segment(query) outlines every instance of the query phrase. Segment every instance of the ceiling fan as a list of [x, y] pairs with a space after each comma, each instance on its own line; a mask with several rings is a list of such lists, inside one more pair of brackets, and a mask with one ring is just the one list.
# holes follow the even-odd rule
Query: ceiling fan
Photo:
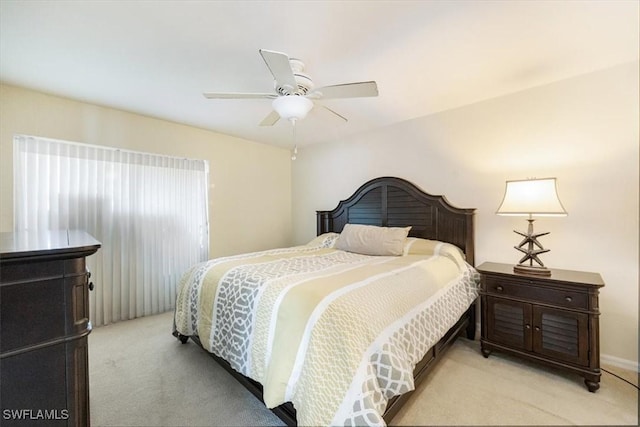
[[[298, 59], [290, 58], [287, 54], [270, 50], [260, 49], [259, 52], [274, 78], [274, 93], [203, 93], [207, 99], [252, 99], [261, 98], [272, 99], [273, 111], [261, 121], [260, 126], [272, 126], [281, 118], [291, 121], [295, 125], [296, 120], [303, 119], [314, 106], [314, 100], [342, 98], [373, 97], [378, 95], [377, 85], [375, 81], [358, 82], [326, 86], [315, 89], [313, 81], [307, 74], [303, 73], [304, 63]], [[320, 106], [347, 122], [345, 117], [325, 106]]]

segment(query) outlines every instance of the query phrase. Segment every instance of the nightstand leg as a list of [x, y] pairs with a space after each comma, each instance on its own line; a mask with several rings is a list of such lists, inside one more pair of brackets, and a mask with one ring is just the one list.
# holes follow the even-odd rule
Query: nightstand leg
[[600, 383], [595, 381], [590, 381], [592, 380], [585, 379], [584, 381], [589, 391], [593, 393], [600, 388]]
[[482, 355], [486, 358], [488, 358], [492, 351], [484, 347], [483, 343], [481, 343], [481, 351]]

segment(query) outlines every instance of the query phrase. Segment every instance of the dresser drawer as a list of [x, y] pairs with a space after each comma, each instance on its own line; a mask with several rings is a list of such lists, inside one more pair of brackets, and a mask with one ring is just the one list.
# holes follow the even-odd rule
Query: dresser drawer
[[568, 308], [588, 310], [589, 306], [589, 301], [588, 294], [574, 290], [568, 289], [553, 288], [548, 286], [536, 286], [535, 279], [529, 280], [515, 280], [507, 278], [485, 275], [483, 277], [484, 287], [484, 291], [489, 294], [515, 298], [520, 298], [532, 302], [538, 302]]

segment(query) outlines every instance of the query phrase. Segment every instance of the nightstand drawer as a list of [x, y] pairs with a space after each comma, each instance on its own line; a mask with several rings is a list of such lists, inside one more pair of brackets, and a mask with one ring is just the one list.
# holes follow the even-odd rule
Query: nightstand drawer
[[549, 304], [561, 307], [588, 310], [588, 294], [571, 290], [567, 290], [536, 286], [534, 279], [521, 281], [492, 276], [484, 276], [484, 282], [485, 290], [488, 294], [499, 295], [505, 297], [519, 298], [534, 302]]

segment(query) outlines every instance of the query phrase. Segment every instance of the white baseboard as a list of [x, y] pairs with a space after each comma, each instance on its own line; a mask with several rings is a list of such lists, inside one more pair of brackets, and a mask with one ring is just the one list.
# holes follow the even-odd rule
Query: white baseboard
[[606, 364], [614, 366], [628, 370], [640, 373], [640, 363], [630, 360], [624, 359], [609, 355], [601, 354], [600, 359], [602, 364]]

